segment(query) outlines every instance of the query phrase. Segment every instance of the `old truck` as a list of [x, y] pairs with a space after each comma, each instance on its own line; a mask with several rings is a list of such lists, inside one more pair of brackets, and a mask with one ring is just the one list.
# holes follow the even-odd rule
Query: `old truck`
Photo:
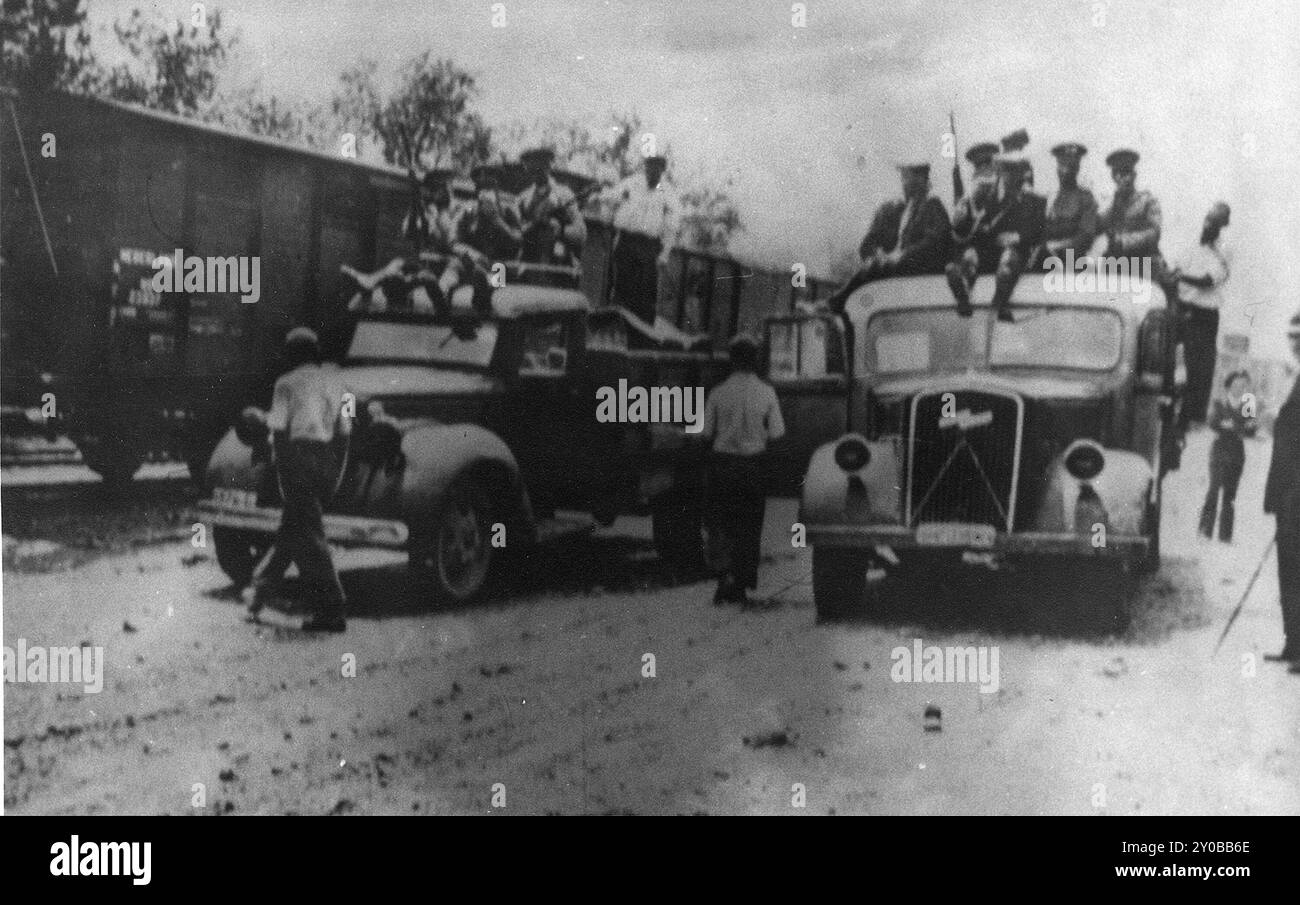
[[974, 317], [959, 317], [942, 276], [898, 278], [867, 285], [850, 298], [844, 312], [769, 323], [770, 371], [776, 385], [803, 398], [794, 408], [812, 429], [843, 424], [843, 431], [813, 451], [801, 489], [800, 518], [813, 553], [813, 589], [818, 617], [826, 620], [869, 611], [881, 602], [881, 574], [904, 581], [939, 570], [1053, 556], [1134, 570], [1158, 568], [1163, 477], [1176, 458], [1178, 439], [1173, 429], [1179, 393], [1164, 298], [1157, 286], [1145, 294], [1047, 291], [1041, 280], [1025, 275], [1013, 299], [1014, 322], [998, 321], [989, 307], [992, 280], [976, 288]]
[[[510, 282], [493, 293], [491, 316], [476, 323], [396, 311], [359, 316], [340, 369], [356, 418], [345, 474], [324, 522], [331, 542], [404, 550], [434, 603], [464, 604], [483, 593], [501, 557], [568, 531], [610, 522], [621, 513], [650, 513], [660, 554], [690, 563], [700, 552], [700, 445], [689, 442], [682, 423], [604, 423], [596, 418], [597, 389], [619, 384], [692, 387], [711, 385], [721, 362], [709, 351], [629, 351], [627, 320], [617, 308], [593, 312], [586, 297], [575, 290]], [[279, 523], [280, 495], [264, 434], [243, 418], [221, 438], [207, 468], [201, 514], [213, 527], [219, 564], [235, 583], [244, 584]]]
[[[242, 406], [270, 391], [280, 341], [289, 327], [302, 323], [317, 329], [331, 358], [343, 355], [350, 327], [344, 314], [352, 287], [339, 270], [342, 263], [367, 272], [411, 250], [400, 229], [411, 196], [406, 173], [390, 167], [367, 164], [329, 150], [315, 150], [116, 102], [61, 93], [20, 95], [0, 89], [0, 185], [5, 213], [0, 220], [0, 384], [4, 431], [29, 429], [27, 415], [53, 393], [57, 417], [34, 427], [69, 433], [89, 466], [111, 482], [127, 481], [147, 459], [184, 458], [199, 477], [215, 445]], [[714, 351], [723, 349], [731, 333], [825, 290], [815, 279], [793, 280], [787, 271], [757, 269], [722, 256], [675, 249], [660, 288], [660, 314], [685, 332], [710, 334]], [[150, 292], [155, 261], [179, 250], [198, 257], [256, 257], [260, 262], [260, 298], [245, 304], [235, 292]], [[600, 219], [590, 218], [579, 287], [594, 306], [609, 302], [611, 229]], [[557, 177], [583, 195], [593, 182], [577, 174], [557, 172]], [[520, 171], [505, 167], [506, 187], [519, 188]]]

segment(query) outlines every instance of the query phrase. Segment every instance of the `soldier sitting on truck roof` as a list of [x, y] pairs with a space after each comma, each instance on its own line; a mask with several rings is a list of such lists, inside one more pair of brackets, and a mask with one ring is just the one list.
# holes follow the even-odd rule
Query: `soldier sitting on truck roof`
[[[575, 268], [579, 266], [586, 237], [586, 226], [573, 191], [555, 179], [551, 173], [554, 151], [544, 147], [527, 150], [520, 156], [531, 183], [519, 194], [518, 203], [522, 226], [521, 260], [526, 263]], [[555, 279], [550, 282], [569, 284], [572, 279]]]

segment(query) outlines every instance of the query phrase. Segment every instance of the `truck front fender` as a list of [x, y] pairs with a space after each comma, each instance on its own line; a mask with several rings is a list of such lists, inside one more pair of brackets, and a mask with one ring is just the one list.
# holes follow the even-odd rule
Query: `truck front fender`
[[500, 505], [503, 518], [530, 537], [535, 530], [535, 524], [516, 458], [505, 442], [493, 432], [473, 424], [420, 426], [407, 432], [402, 438], [402, 451], [406, 462], [402, 486], [402, 517], [409, 523], [417, 523], [432, 512], [454, 480], [467, 475], [479, 482], [492, 499]]

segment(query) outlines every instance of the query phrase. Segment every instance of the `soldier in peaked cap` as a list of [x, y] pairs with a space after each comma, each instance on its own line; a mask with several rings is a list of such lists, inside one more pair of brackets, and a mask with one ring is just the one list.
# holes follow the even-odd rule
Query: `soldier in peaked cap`
[[525, 151], [519, 156], [531, 183], [518, 195], [518, 206], [522, 227], [522, 242], [521, 259], [530, 263], [574, 266], [579, 264], [586, 239], [586, 227], [575, 195], [569, 188], [556, 180], [550, 172], [555, 153], [550, 147], [537, 147]]
[[324, 531], [323, 510], [338, 486], [351, 422], [342, 409], [345, 388], [336, 368], [322, 365], [318, 339], [314, 331], [302, 326], [293, 328], [285, 338], [285, 356], [291, 369], [277, 380], [265, 426], [272, 432], [275, 463], [283, 499], [282, 520], [270, 550], [254, 574], [249, 612], [254, 621], [265, 604], [269, 588], [282, 578], [290, 563], [296, 563], [303, 583], [322, 601], [316, 613], [303, 623], [304, 631], [345, 631], [344, 607], [345, 599]]
[[1162, 225], [1162, 217], [1159, 202], [1150, 192], [1136, 188], [1136, 164], [1140, 158], [1138, 153], [1130, 149], [1118, 149], [1107, 155], [1106, 164], [1111, 170], [1116, 189], [1110, 204], [1102, 214], [1099, 223], [1100, 232], [1106, 238], [1104, 252], [1108, 256], [1150, 257], [1155, 268], [1157, 259], [1163, 264], [1159, 248]]
[[954, 233], [965, 238], [945, 272], [961, 316], [968, 317], [974, 313], [969, 296], [979, 274], [993, 272], [997, 276], [993, 301], [999, 320], [1011, 320], [1010, 299], [1015, 286], [1035, 246], [1041, 241], [1045, 211], [1045, 199], [1029, 191], [1025, 183], [1029, 169], [1027, 161], [1017, 153], [998, 156], [1002, 195], [983, 216], [970, 207], [963, 208], [954, 222]]
[[[1281, 654], [1266, 659], [1290, 661], [1292, 673], [1300, 673], [1300, 380], [1296, 380], [1288, 398], [1279, 411], [1274, 425], [1272, 458], [1265, 489], [1264, 512], [1275, 514], [1277, 527], [1276, 538], [1280, 603], [1282, 612], [1285, 641]], [[1290, 319], [1287, 337], [1293, 356], [1300, 362], [1300, 312]]]
[[911, 275], [940, 272], [950, 253], [951, 243], [951, 226], [948, 213], [940, 200], [930, 194], [929, 163], [899, 165], [903, 195], [902, 199], [884, 202], [876, 211], [869, 229], [858, 249], [862, 265], [855, 275], [827, 299], [828, 305], [836, 313], [843, 311], [847, 298], [859, 287], [871, 281], [898, 275]]
[[1047, 198], [1043, 241], [1030, 263], [1030, 269], [1037, 269], [1049, 258], [1064, 258], [1070, 250], [1079, 260], [1087, 255], [1097, 234], [1099, 213], [1097, 202], [1092, 192], [1078, 184], [1078, 175], [1082, 158], [1087, 152], [1086, 146], [1075, 142], [1064, 142], [1051, 149], [1057, 162], [1058, 190]]

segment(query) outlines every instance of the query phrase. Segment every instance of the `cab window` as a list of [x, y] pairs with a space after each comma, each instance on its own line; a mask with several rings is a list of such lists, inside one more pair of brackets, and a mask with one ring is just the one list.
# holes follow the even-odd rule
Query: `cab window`
[[845, 359], [843, 338], [837, 325], [828, 320], [814, 318], [770, 323], [768, 329], [769, 359], [768, 378], [775, 382], [783, 382], [839, 376], [845, 374]]
[[523, 334], [523, 352], [519, 372], [523, 376], [562, 376], [566, 373], [568, 352], [568, 332], [566, 324], [557, 321], [547, 323], [533, 324], [526, 327]]

